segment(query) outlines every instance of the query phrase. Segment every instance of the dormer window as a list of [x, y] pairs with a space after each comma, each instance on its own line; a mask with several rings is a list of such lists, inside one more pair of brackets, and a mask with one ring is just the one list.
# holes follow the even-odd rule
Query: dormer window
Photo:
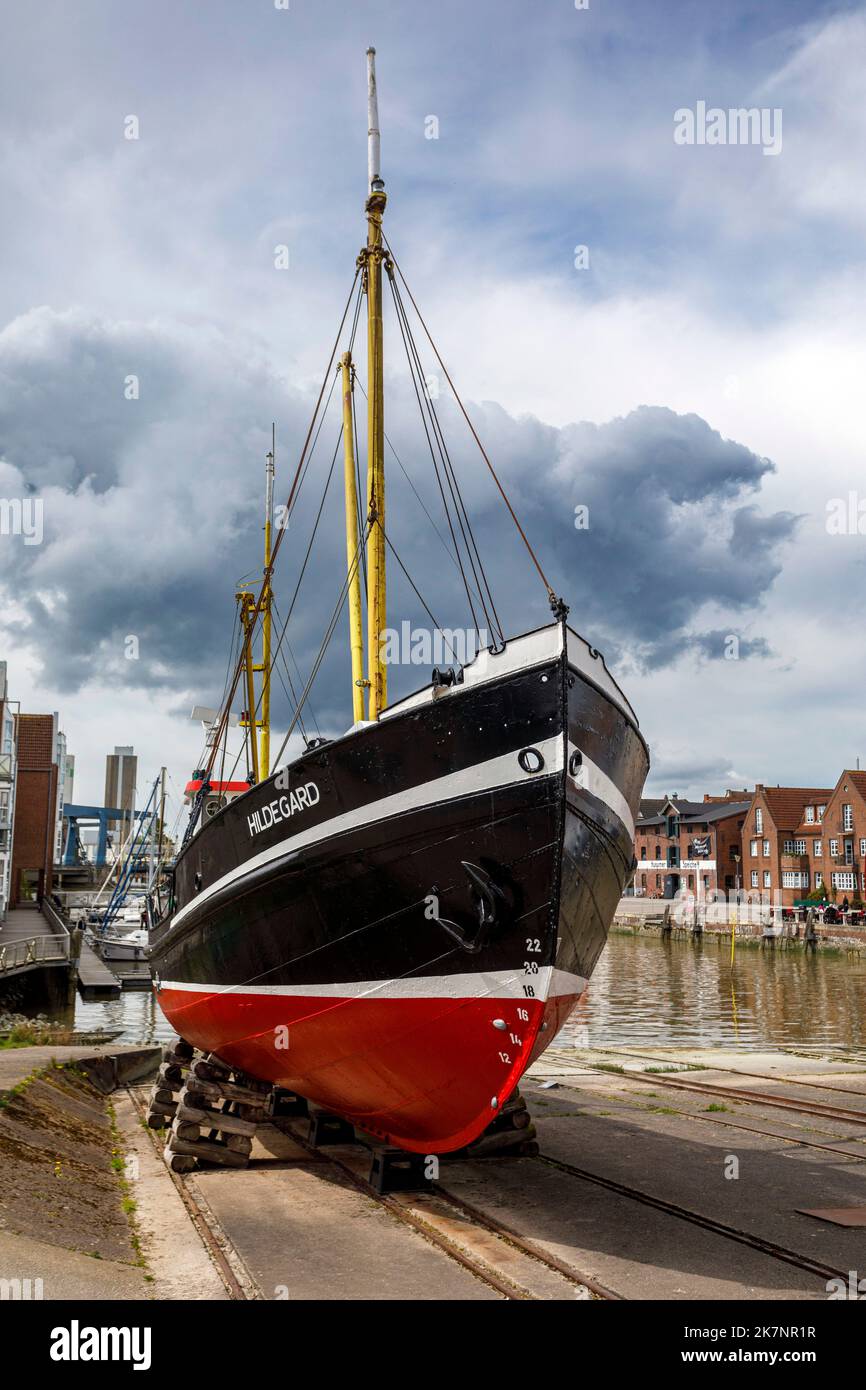
[[815, 810], [814, 806], [807, 806], [805, 809], [805, 819], [806, 823], [814, 823], [815, 817]]
[[826, 809], [826, 805], [818, 805], [817, 810], [818, 818], [819, 822], [823, 820], [825, 811]]

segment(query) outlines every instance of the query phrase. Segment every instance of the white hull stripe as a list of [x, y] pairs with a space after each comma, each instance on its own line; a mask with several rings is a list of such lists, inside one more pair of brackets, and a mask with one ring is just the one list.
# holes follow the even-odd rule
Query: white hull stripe
[[217, 986], [200, 983], [160, 981], [160, 989], [211, 995], [234, 994], [246, 998], [261, 996], [311, 998], [378, 998], [408, 1000], [418, 999], [525, 998], [524, 985], [532, 985], [535, 1003], [563, 995], [580, 995], [588, 985], [585, 978], [551, 967], [540, 967], [537, 975], [527, 976], [523, 969], [438, 976], [409, 977], [376, 981], [295, 985], [268, 985], [246, 984], [230, 986]]
[[[589, 792], [616, 814], [626, 829], [630, 839], [634, 839], [635, 823], [627, 801], [611, 778], [582, 752], [582, 762], [575, 776], [570, 776], [575, 785]], [[569, 741], [569, 763], [573, 752], [579, 751], [574, 744]]]
[[[302, 849], [354, 829], [409, 812], [481, 792], [512, 785], [533, 776], [522, 771], [517, 761], [520, 748], [509, 753], [388, 796], [320, 823], [285, 839], [245, 861], [211, 884], [176, 913], [172, 921], [172, 928], [180, 924], [191, 911], [220, 891], [254, 871], [285, 856], [288, 852]], [[560, 734], [535, 745], [544, 757], [543, 776], [562, 771], [564, 740]]]

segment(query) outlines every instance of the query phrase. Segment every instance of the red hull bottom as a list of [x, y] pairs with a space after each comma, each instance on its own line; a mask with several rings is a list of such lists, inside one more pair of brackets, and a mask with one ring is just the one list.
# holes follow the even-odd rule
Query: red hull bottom
[[180, 1036], [256, 1077], [268, 1080], [346, 1118], [365, 1131], [407, 1151], [427, 1154], [456, 1150], [475, 1140], [495, 1117], [528, 1065], [551, 1043], [580, 996], [562, 993], [546, 1001], [505, 998], [356, 998], [179, 989], [163, 986], [157, 996], [161, 1008]]

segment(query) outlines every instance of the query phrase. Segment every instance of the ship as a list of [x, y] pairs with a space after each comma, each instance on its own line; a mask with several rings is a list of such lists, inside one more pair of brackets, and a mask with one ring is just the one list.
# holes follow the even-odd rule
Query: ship
[[[383, 644], [386, 625], [385, 557], [393, 548], [385, 520], [382, 276], [392, 285], [403, 340], [410, 330], [405, 297], [418, 309], [382, 228], [386, 199], [380, 166], [375, 50], [367, 53], [368, 103], [367, 241], [358, 259], [354, 327], [367, 304], [367, 478], [363, 508], [354, 406], [356, 371], [350, 348], [339, 357], [343, 420], [346, 573], [329, 632], [347, 609], [353, 720], [344, 734], [306, 739], [296, 756], [270, 758], [270, 685], [277, 649], [272, 630], [274, 565], [284, 533], [273, 529], [274, 448], [267, 456], [264, 566], [260, 589], [238, 592], [239, 651], [223, 704], [212, 720], [207, 758], [187, 785], [191, 818], [180, 850], [150, 898], [149, 961], [158, 1005], [181, 1038], [246, 1074], [297, 1095], [389, 1145], [417, 1154], [451, 1153], [474, 1143], [508, 1103], [527, 1067], [553, 1042], [586, 988], [621, 897], [632, 876], [634, 823], [649, 765], [649, 752], [633, 709], [596, 648], [570, 627], [566, 602], [551, 588], [428, 332], [429, 341], [540, 579], [551, 613], [542, 626], [508, 637], [496, 615], [454, 469], [445, 473], [450, 533], [469, 597], [492, 619], [492, 637], [467, 660], [436, 666], [416, 692], [389, 702]], [[230, 728], [241, 728], [247, 765], [241, 775], [225, 775]], [[420, 404], [435, 421], [416, 350]], [[286, 506], [304, 474], [312, 423]], [[297, 696], [292, 733], [310, 682]]]

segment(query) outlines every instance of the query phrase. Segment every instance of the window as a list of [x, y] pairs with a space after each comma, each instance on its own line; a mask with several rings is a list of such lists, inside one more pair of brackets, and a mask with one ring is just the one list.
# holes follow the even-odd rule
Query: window
[[838, 857], [838, 839], [831, 839], [829, 843], [830, 843], [830, 853], [831, 857]]
[[793, 854], [794, 850], [794, 841], [789, 839], [783, 842], [783, 854]]
[[813, 853], [815, 857], [822, 857], [823, 853], [823, 844], [821, 839], [817, 839], [813, 841]]
[[849, 804], [844, 804], [842, 809], [843, 811], [843, 830], [848, 831], [853, 830], [853, 815], [852, 806]]
[[767, 839], [763, 839], [763, 855], [765, 858], [770, 857], [771, 850], [770, 849], [770, 841]]
[[763, 829], [763, 814], [762, 809], [758, 808], [755, 814], [755, 831], [758, 836], [762, 835]]
[[763, 885], [765, 889], [771, 888], [771, 875], [770, 871], [765, 870], [763, 876]]
[[853, 841], [846, 839], [844, 843], [844, 859], [846, 864], [853, 864], [854, 860]]
[[866, 857], [866, 838], [860, 838], [860, 853], [861, 857]]
[[679, 834], [679, 816], [675, 815], [669, 815], [666, 819], [666, 833], [669, 838], [676, 838]]
[[807, 806], [805, 809], [805, 819], [806, 823], [813, 823], [815, 818], [815, 810], [814, 806]]
[[756, 889], [759, 885], [759, 874], [757, 870], [751, 870], [751, 886]]
[[807, 851], [805, 839], [794, 839], [794, 854], [805, 855]]
[[819, 822], [823, 820], [824, 814], [826, 809], [826, 805], [819, 805], [817, 808], [817, 813]]
[[641, 859], [646, 861], [647, 855], [646, 846], [641, 846]]
[[802, 871], [784, 871], [782, 874], [782, 888], [808, 888], [809, 878], [808, 872]]
[[758, 843], [757, 839], [752, 839], [750, 842], [750, 857], [758, 857]]
[[815, 887], [818, 888], [822, 887], [823, 883], [823, 875], [821, 871], [817, 871], [815, 874]]
[[831, 874], [833, 886], [838, 889], [844, 890], [853, 891], [855, 887], [855, 874], [852, 872], [846, 872], [838, 871]]
[[660, 846], [657, 844], [655, 848], [655, 858], [657, 862], [661, 857], [661, 853]]

